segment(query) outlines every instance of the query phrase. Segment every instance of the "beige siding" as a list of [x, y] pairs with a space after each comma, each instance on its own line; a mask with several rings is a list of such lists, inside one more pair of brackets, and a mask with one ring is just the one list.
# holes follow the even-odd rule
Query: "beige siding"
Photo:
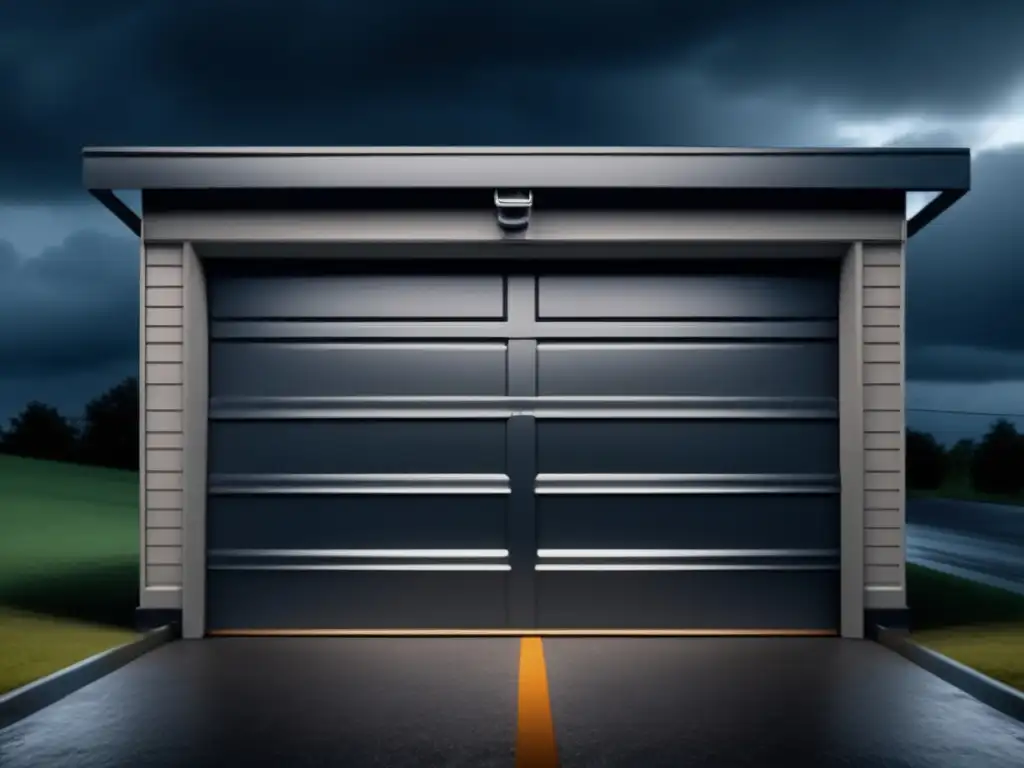
[[905, 588], [904, 481], [904, 321], [903, 248], [898, 244], [864, 244], [863, 374], [865, 418], [864, 452], [865, 492], [865, 584], [869, 609], [873, 595], [881, 591], [888, 595], [902, 594]]
[[149, 432], [146, 437], [146, 449], [159, 449], [163, 450], [170, 449], [177, 449], [179, 450], [183, 448], [183, 436], [181, 433], [169, 432]]
[[146, 566], [146, 585], [150, 587], [180, 587], [181, 581], [181, 565], [163, 565], [155, 564]]
[[178, 363], [182, 362], [182, 352], [180, 343], [157, 343], [153, 342], [148, 345], [147, 352], [147, 359], [149, 364], [160, 363]]
[[150, 511], [161, 510], [182, 510], [182, 491], [178, 490], [149, 490], [147, 493], [147, 506]]
[[[873, 511], [891, 511], [899, 509], [900, 491], [878, 490], [873, 490], [865, 492], [865, 504], [866, 510]], [[872, 524], [867, 527], [874, 527], [876, 524]], [[884, 524], [879, 527], [889, 527]]]
[[151, 411], [147, 413], [146, 426], [147, 430], [150, 434], [167, 432], [180, 434], [182, 430], [182, 412], [177, 411]]
[[147, 546], [146, 551], [147, 562], [151, 565], [181, 565], [181, 546]]
[[182, 308], [182, 288], [158, 287], [160, 288], [147, 288], [147, 307], [155, 308], [157, 307]]
[[181, 547], [181, 532], [180, 528], [154, 528], [152, 527], [147, 530], [147, 535], [146, 539], [147, 547]]
[[[180, 412], [182, 408], [182, 388], [180, 384], [174, 385], [146, 385], [147, 412], [158, 411], [169, 411]], [[148, 365], [144, 370], [148, 373]]]
[[[868, 595], [883, 588], [887, 592], [891, 589], [903, 591], [904, 570], [901, 565], [886, 565], [866, 564], [865, 569], [865, 580], [868, 585]], [[874, 607], [869, 602], [866, 607]]]
[[181, 345], [183, 338], [182, 328], [179, 326], [165, 326], [161, 327], [153, 326], [147, 327], [147, 344], [172, 344]]
[[182, 472], [166, 472], [146, 471], [146, 488], [150, 490], [182, 490], [183, 486]]
[[181, 472], [183, 468], [182, 453], [181, 449], [146, 449], [146, 464], [148, 469], [153, 472]]
[[182, 511], [180, 508], [170, 509], [155, 509], [150, 506], [148, 514], [148, 531], [160, 529], [174, 529], [180, 531], [182, 520]]
[[900, 439], [902, 435], [902, 414], [895, 411], [866, 411], [864, 419], [865, 425], [865, 432], [868, 434], [888, 434], [897, 433]]
[[865, 434], [864, 446], [866, 450], [876, 450], [880, 451], [891, 450], [899, 450], [902, 446], [902, 437], [896, 432], [871, 432]]
[[144, 379], [143, 404], [145, 415], [141, 449], [143, 461], [142, 478], [141, 542], [145, 555], [142, 567], [142, 605], [160, 600], [159, 607], [166, 605], [168, 589], [180, 588], [181, 582], [183, 401], [182, 382], [183, 341], [182, 326], [182, 250], [181, 246], [148, 244], [144, 248], [145, 269], [141, 295], [144, 299], [140, 370]]
[[865, 547], [886, 548], [894, 548], [902, 546], [903, 532], [897, 527], [866, 527], [864, 540]]
[[147, 268], [146, 273], [146, 282], [147, 290], [159, 287], [180, 288], [182, 285], [182, 266], [152, 266]]
[[[886, 507], [884, 508], [869, 508], [865, 510], [865, 531], [882, 530], [898, 530], [902, 536], [902, 515], [898, 507], [900, 503], [887, 500], [883, 495], [891, 492], [866, 492], [866, 506], [871, 507]], [[873, 494], [879, 495], [874, 499], [870, 498]]]

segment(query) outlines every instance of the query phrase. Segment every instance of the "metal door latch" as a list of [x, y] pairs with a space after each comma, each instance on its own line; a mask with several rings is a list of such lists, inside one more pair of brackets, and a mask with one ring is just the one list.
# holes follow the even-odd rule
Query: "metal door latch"
[[498, 225], [505, 231], [517, 231], [526, 229], [529, 224], [532, 205], [532, 192], [527, 191], [495, 190], [494, 200]]

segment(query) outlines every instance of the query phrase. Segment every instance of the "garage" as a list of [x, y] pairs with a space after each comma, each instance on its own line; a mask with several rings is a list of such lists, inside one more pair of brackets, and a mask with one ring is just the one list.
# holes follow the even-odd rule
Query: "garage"
[[[332, 633], [825, 634], [862, 637], [866, 614], [905, 614], [903, 522], [903, 279], [906, 240], [967, 190], [970, 157], [950, 150], [649, 150], [86, 149], [86, 186], [142, 238], [140, 374], [143, 378], [140, 616], [180, 619], [184, 636]], [[908, 222], [904, 197], [916, 189], [941, 193]], [[141, 220], [108, 190], [142, 188]]]

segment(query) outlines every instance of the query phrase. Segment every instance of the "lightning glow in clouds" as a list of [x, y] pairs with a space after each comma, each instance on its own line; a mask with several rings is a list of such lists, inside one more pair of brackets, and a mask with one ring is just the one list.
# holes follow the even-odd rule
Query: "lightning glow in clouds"
[[[972, 156], [1024, 148], [1024, 87], [1018, 89], [1005, 108], [985, 115], [973, 116], [897, 116], [872, 120], [837, 120], [835, 130], [840, 143], [864, 146], [919, 146], [927, 144], [956, 145], [970, 148]], [[934, 197], [935, 192], [908, 193], [907, 215], [912, 216]], [[941, 141], [929, 141], [934, 137], [942, 137]]]

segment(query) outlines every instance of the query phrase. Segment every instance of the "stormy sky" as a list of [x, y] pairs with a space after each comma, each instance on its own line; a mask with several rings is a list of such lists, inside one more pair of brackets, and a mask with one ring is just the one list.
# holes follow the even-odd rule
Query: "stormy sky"
[[0, 420], [7, 421], [28, 399], [44, 399], [77, 416], [87, 401], [137, 366], [137, 241], [79, 186], [82, 145], [432, 145], [965, 146], [974, 150], [972, 193], [909, 244], [908, 419], [948, 441], [982, 432], [990, 417], [935, 413], [942, 410], [1024, 415], [1024, 3], [1007, 0], [860, 0], [856, 2], [681, 2], [674, 0], [526, 0], [508, 4], [460, 0], [299, 1], [217, 0], [52, 0], [0, 3]]

